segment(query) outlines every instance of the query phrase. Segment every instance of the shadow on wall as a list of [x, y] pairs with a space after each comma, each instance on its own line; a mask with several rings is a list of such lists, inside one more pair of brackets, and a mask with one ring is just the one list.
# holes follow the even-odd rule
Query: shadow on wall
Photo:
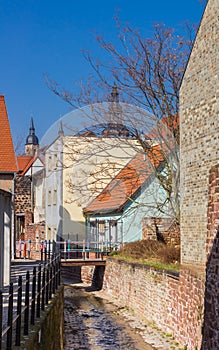
[[57, 232], [57, 239], [58, 241], [62, 241], [68, 239], [77, 241], [81, 241], [86, 238], [85, 237], [85, 224], [84, 222], [72, 220], [70, 213], [62, 206], [60, 206], [59, 209], [59, 220]]
[[[77, 266], [62, 266], [61, 269], [62, 279], [64, 284], [66, 285], [71, 284], [71, 285], [81, 283], [83, 282], [82, 278], [82, 274], [81, 267]], [[92, 271], [92, 275], [89, 277], [91, 285], [85, 289], [88, 291], [92, 291], [101, 290], [103, 285], [105, 266], [95, 266], [95, 267]], [[86, 267], [83, 268], [86, 269]]]
[[97, 290], [101, 290], [103, 285], [104, 275], [105, 270], [105, 266], [95, 266], [95, 267], [92, 279], [91, 289], [96, 291]]
[[205, 288], [204, 311], [204, 316], [202, 332], [203, 336], [201, 350], [215, 350], [219, 349], [219, 263], [219, 229], [216, 235], [208, 261], [206, 267], [206, 284]]
[[66, 285], [71, 284], [75, 284], [82, 283], [81, 271], [81, 267], [77, 266], [62, 266], [61, 269], [62, 279], [64, 284]]
[[219, 228], [218, 224], [219, 220], [219, 193], [218, 189], [219, 179], [219, 165], [212, 167], [210, 172], [209, 183], [208, 217], [206, 249], [207, 253], [206, 276], [204, 308], [204, 315], [202, 331], [202, 343], [201, 350], [215, 350], [219, 349]]

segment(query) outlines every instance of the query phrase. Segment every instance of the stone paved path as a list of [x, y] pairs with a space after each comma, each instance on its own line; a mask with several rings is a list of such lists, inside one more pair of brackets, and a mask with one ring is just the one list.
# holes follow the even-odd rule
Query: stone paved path
[[137, 320], [133, 313], [122, 305], [116, 299], [111, 297], [106, 293], [102, 291], [91, 292], [96, 296], [104, 299], [114, 304], [118, 307], [117, 311], [118, 315], [123, 317], [128, 323], [137, 333], [141, 335], [146, 344], [151, 345], [153, 349], [160, 350], [183, 350], [170, 334], [166, 334], [162, 333], [159, 329], [152, 324], [146, 323], [140, 322], [142, 321]]
[[90, 293], [86, 292], [83, 287], [70, 287], [66, 286], [65, 291], [65, 310], [64, 314], [65, 322], [65, 342], [64, 349], [67, 350], [146, 350], [154, 350], [151, 346], [146, 344], [139, 334], [132, 328], [128, 326], [126, 320], [122, 317], [114, 312], [117, 308], [111, 304], [101, 300]]

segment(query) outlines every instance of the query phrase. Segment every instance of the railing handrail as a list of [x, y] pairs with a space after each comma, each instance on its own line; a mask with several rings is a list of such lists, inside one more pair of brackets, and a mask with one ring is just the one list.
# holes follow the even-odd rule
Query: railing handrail
[[[24, 335], [28, 335], [29, 331], [29, 325], [34, 323], [36, 317], [40, 318], [40, 310], [44, 310], [45, 306], [56, 292], [56, 291], [61, 283], [60, 272], [60, 264], [61, 259], [60, 254], [55, 254], [52, 256], [50, 255], [48, 260], [41, 264], [38, 264], [38, 269], [34, 266], [32, 275], [27, 271], [24, 281], [20, 275], [17, 283], [18, 285], [14, 288], [15, 283], [11, 281], [9, 288], [8, 294], [3, 296], [2, 290], [0, 293], [0, 349], [2, 349], [2, 343], [6, 336], [6, 350], [11, 350], [13, 341], [16, 346], [20, 346], [21, 327], [23, 330]], [[4, 307], [2, 306], [8, 301], [7, 311], [8, 309], [7, 325], [3, 320]], [[15, 339], [12, 339], [12, 328], [16, 325]], [[16, 302], [14, 303], [13, 298], [17, 294]], [[47, 280], [43, 281], [45, 273], [47, 276]], [[25, 291], [24, 296], [22, 295], [23, 287], [25, 286], [24, 291]], [[22, 316], [24, 318], [23, 327], [21, 320]], [[43, 297], [46, 292], [46, 299]], [[15, 306], [17, 307], [15, 311]]]
[[106, 256], [113, 250], [117, 249], [123, 245], [120, 241], [115, 242], [109, 241], [80, 240], [75, 240], [65, 239], [67, 240], [53, 242], [55, 241], [45, 240], [40, 242], [38, 241], [29, 241], [28, 246], [25, 241], [17, 241], [17, 247], [16, 252], [19, 252], [20, 257], [31, 259], [33, 255], [31, 254], [37, 251], [38, 257], [41, 261], [46, 261], [55, 253], [61, 252], [62, 258], [66, 259], [79, 258], [85, 259], [94, 258], [91, 254], [95, 254], [95, 258], [102, 259]]

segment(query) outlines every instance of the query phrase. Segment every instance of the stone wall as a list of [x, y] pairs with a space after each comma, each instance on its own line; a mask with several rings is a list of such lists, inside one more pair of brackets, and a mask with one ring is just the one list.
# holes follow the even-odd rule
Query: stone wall
[[[46, 307], [46, 311], [41, 311], [41, 315], [40, 319], [36, 319], [35, 323], [36, 324], [29, 329], [29, 335], [21, 337], [21, 345], [19, 348], [21, 350], [46, 350], [50, 349], [57, 350], [63, 350], [64, 315], [64, 288], [60, 287], [56, 295]], [[13, 347], [13, 350], [18, 349], [18, 347]]]
[[219, 73], [218, 57], [219, 47], [219, 11], [218, 0], [208, 0], [206, 7], [183, 79], [180, 92], [180, 108], [181, 162], [180, 166], [181, 170], [181, 256], [182, 263], [201, 265], [206, 263], [206, 243], [207, 229], [208, 181], [208, 175], [212, 166], [218, 164], [219, 154]]
[[180, 244], [180, 226], [175, 222], [171, 219], [167, 218], [146, 218], [142, 220], [142, 229], [143, 239], [155, 240], [159, 240], [164, 242], [168, 245], [173, 246], [179, 246]]
[[15, 197], [15, 214], [19, 213], [23, 213], [27, 211], [31, 211], [32, 210], [31, 193], [31, 180], [30, 176], [21, 176], [17, 175], [15, 181], [15, 192], [16, 196]]
[[81, 281], [82, 279], [83, 283], [90, 284], [91, 288], [94, 290], [101, 290], [103, 285], [104, 278], [105, 266], [82, 266], [81, 269]]
[[[25, 233], [21, 236], [22, 242], [26, 242], [26, 247], [27, 249], [26, 254], [26, 258], [34, 260], [36, 259], [39, 260], [41, 259], [41, 242], [45, 240], [45, 222], [37, 223], [33, 223], [33, 212], [29, 211], [25, 211]], [[16, 254], [16, 258], [23, 258], [24, 256], [23, 245], [21, 245], [17, 241]], [[29, 249], [30, 250], [30, 254], [28, 254]]]
[[219, 165], [212, 167], [210, 172], [209, 183], [209, 192], [208, 215], [207, 237], [206, 248], [207, 259], [206, 272], [206, 279], [205, 302], [204, 314], [203, 333], [203, 339], [202, 350], [215, 350], [219, 349], [219, 319], [218, 315], [219, 305], [219, 286], [218, 282], [219, 278], [219, 268], [218, 264], [219, 258]]
[[105, 271], [103, 286], [104, 291], [109, 294], [110, 298], [115, 298], [121, 305], [132, 309], [136, 317], [154, 324], [165, 333], [171, 333], [182, 346], [187, 346], [188, 350], [200, 349], [202, 336], [201, 336], [203, 316], [203, 308], [205, 285], [205, 272], [203, 268], [193, 270], [182, 267], [180, 274], [159, 270], [138, 264], [129, 264], [113, 258], [108, 258]]

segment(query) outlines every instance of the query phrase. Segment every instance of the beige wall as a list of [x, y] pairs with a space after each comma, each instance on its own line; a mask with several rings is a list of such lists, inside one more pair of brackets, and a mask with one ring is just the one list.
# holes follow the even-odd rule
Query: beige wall
[[13, 191], [13, 182], [14, 174], [0, 174], [0, 189], [7, 191]]
[[81, 238], [85, 235], [85, 220], [83, 216], [83, 209], [91, 200], [97, 196], [101, 191], [135, 154], [137, 150], [137, 145], [135, 141], [122, 139], [108, 138], [97, 138], [93, 137], [87, 138], [80, 137], [70, 138], [65, 137], [65, 140], [63, 153], [64, 157], [63, 161], [64, 165], [63, 178], [63, 233], [73, 233], [73, 236], [78, 233]]
[[10, 281], [10, 270], [11, 250], [11, 194], [7, 192], [3, 191], [0, 190], [0, 288], [4, 285], [8, 285]]

